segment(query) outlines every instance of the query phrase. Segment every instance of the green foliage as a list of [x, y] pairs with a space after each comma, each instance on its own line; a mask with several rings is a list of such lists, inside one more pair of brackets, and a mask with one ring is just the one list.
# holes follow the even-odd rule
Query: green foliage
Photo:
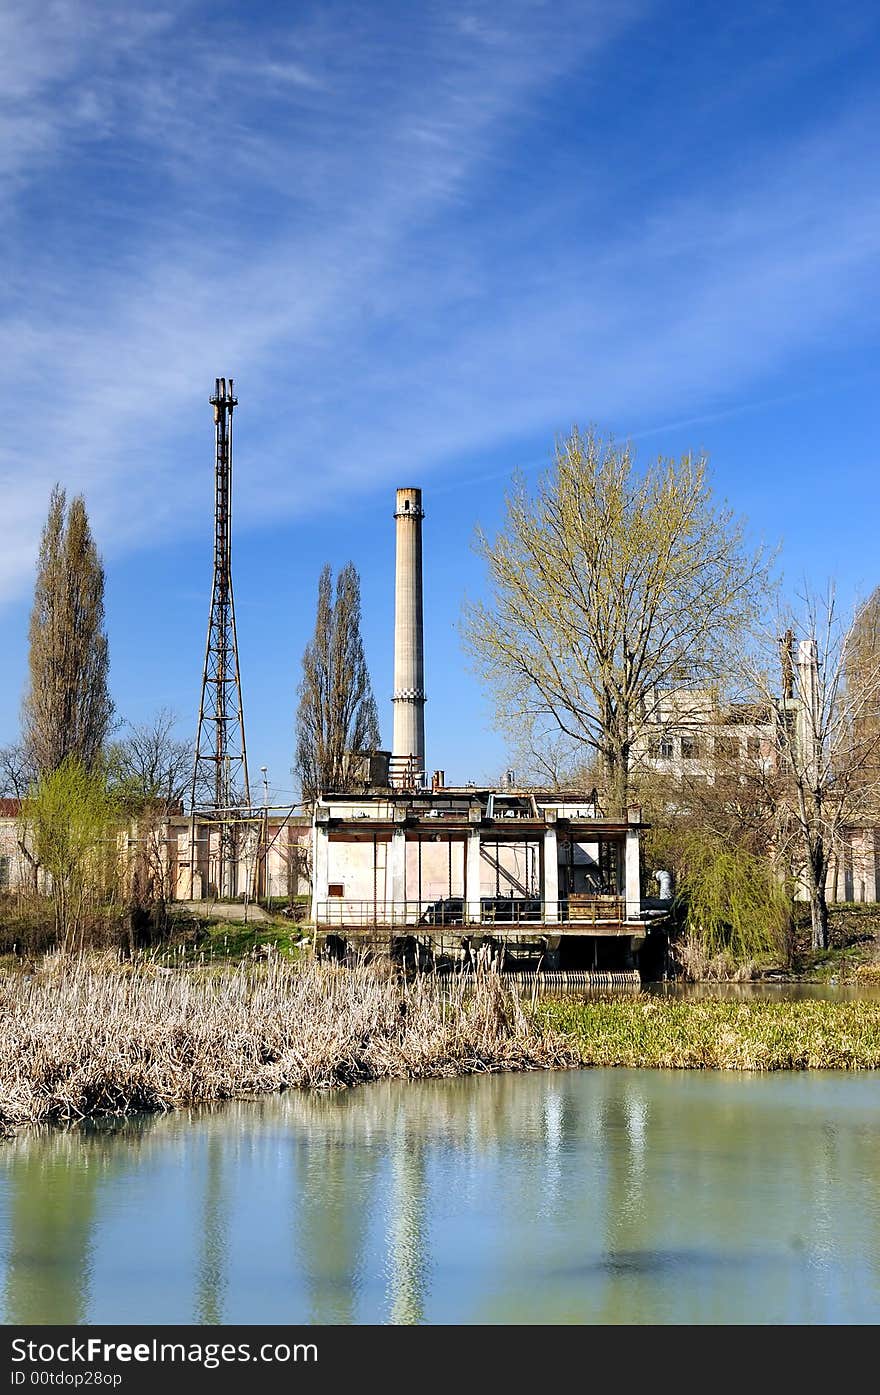
[[727, 845], [702, 833], [694, 833], [685, 841], [682, 853], [676, 902], [685, 913], [688, 930], [709, 958], [724, 954], [739, 963], [771, 953], [785, 955], [791, 918], [791, 902], [788, 889], [778, 879], [768, 858], [753, 855], [741, 847]]
[[729, 669], [731, 652], [741, 644], [744, 625], [752, 622], [768, 581], [764, 554], [748, 552], [743, 522], [713, 500], [706, 459], [688, 455], [637, 471], [631, 448], [576, 429], [556, 447], [554, 462], [533, 493], [519, 476], [507, 498], [505, 524], [494, 539], [478, 531], [476, 549], [488, 571], [488, 599], [465, 608], [463, 639], [494, 698], [498, 724], [512, 735], [536, 725], [563, 733], [585, 759], [601, 761], [609, 809], [622, 813], [629, 801], [632, 746], [660, 693], [669, 688], [701, 688]]
[[663, 999], [639, 994], [635, 998], [566, 999], [541, 1003], [537, 1013], [538, 1024], [550, 1031], [559, 1032], [576, 1051], [581, 1065], [743, 1070], [880, 1069], [880, 1003], [868, 1001], [849, 1002], [694, 999]]
[[114, 832], [116, 805], [108, 790], [105, 772], [98, 767], [88, 768], [75, 756], [67, 756], [59, 766], [39, 779], [23, 804], [22, 819], [30, 830], [36, 860], [50, 877], [57, 938], [65, 949], [72, 948], [78, 939], [82, 945], [83, 918], [87, 905], [105, 895], [117, 876], [117, 862]]

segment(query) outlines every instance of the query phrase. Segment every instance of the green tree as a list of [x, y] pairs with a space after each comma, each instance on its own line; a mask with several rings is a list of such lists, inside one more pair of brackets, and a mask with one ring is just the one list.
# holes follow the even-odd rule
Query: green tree
[[744, 846], [729, 843], [705, 830], [694, 830], [682, 839], [677, 866], [678, 883], [677, 902], [686, 911], [688, 932], [708, 959], [722, 958], [732, 966], [771, 955], [788, 961], [790, 954], [791, 897], [789, 888], [778, 880], [772, 863], [764, 856], [751, 854]]
[[83, 498], [77, 496], [67, 510], [65, 492], [57, 485], [52, 493], [47, 521], [42, 536], [29, 635], [29, 686], [24, 703], [24, 736], [29, 762], [38, 777], [58, 769], [68, 757], [75, 757], [89, 770], [101, 756], [113, 709], [108, 690], [108, 643], [104, 628], [104, 571], [91, 534]]
[[489, 569], [489, 598], [465, 608], [464, 640], [494, 697], [499, 726], [513, 737], [548, 721], [584, 751], [582, 765], [599, 756], [610, 809], [622, 813], [629, 801], [632, 746], [664, 690], [702, 687], [725, 669], [726, 658], [755, 615], [768, 580], [764, 552], [746, 549], [743, 522], [713, 503], [704, 457], [662, 460], [639, 475], [630, 448], [576, 429], [556, 447], [554, 463], [531, 498], [522, 477], [515, 477], [503, 528], [492, 541], [479, 529], [475, 546]]
[[350, 562], [338, 574], [334, 601], [331, 566], [325, 565], [319, 579], [315, 632], [305, 651], [296, 724], [296, 771], [301, 782], [303, 800], [312, 801], [321, 791], [340, 787], [346, 779], [346, 757], [349, 752], [375, 751], [380, 739], [377, 711], [363, 649], [360, 626], [361, 614], [359, 574]]
[[37, 862], [49, 874], [57, 940], [65, 951], [83, 945], [86, 912], [90, 904], [114, 882], [118, 873], [116, 850], [117, 811], [101, 766], [88, 769], [77, 756], [67, 756], [57, 768], [41, 776], [24, 802], [21, 816]]

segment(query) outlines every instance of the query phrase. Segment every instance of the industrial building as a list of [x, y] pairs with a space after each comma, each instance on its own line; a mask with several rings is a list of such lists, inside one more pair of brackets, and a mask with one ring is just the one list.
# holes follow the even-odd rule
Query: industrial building
[[[133, 823], [119, 828], [115, 835], [121, 866], [139, 868], [142, 887], [152, 878], [167, 900], [216, 899], [225, 851], [222, 847], [216, 822], [196, 820], [194, 827], [190, 816], [180, 812], [150, 827]], [[290, 812], [266, 811], [265, 816], [242, 826], [235, 853], [235, 881], [239, 898], [258, 899], [288, 899], [308, 893], [312, 832], [312, 819]], [[30, 857], [31, 835], [23, 820], [21, 801], [15, 797], [0, 799], [0, 894], [33, 887], [34, 865]], [[42, 893], [51, 890], [45, 870], [37, 869], [37, 886]], [[190, 861], [195, 848], [195, 867]]]
[[546, 967], [603, 967], [612, 960], [628, 967], [644, 940], [639, 863], [640, 811], [634, 809], [628, 822], [603, 819], [583, 796], [512, 788], [447, 787], [435, 780], [431, 789], [372, 789], [360, 794], [324, 794], [315, 805], [312, 916], [319, 939], [339, 946], [383, 938], [410, 941], [424, 956], [470, 962], [484, 948], [513, 964], [541, 960]]
[[625, 821], [603, 818], [592, 791], [551, 792], [516, 787], [510, 778], [504, 788], [446, 785], [443, 771], [426, 772], [421, 489], [398, 488], [394, 513], [396, 532], [393, 722], [393, 750], [351, 759], [346, 789], [322, 791], [314, 810], [312, 854], [312, 915], [317, 943], [336, 952], [374, 940], [401, 946], [428, 962], [532, 964], [555, 967], [631, 966], [646, 937], [639, 867], [640, 809], [631, 809]]
[[[685, 807], [702, 786], [724, 785], [730, 792], [739, 783], [769, 781], [785, 773], [789, 747], [806, 751], [811, 740], [810, 710], [815, 710], [819, 678], [816, 640], [795, 641], [790, 632], [780, 642], [783, 648], [782, 689], [774, 704], [737, 701], [722, 702], [717, 689], [674, 689], [652, 694], [631, 754], [634, 766], [662, 777], [670, 807]], [[843, 827], [831, 856], [826, 884], [828, 902], [877, 902], [880, 889], [880, 831], [876, 820], [866, 816]], [[808, 899], [806, 884], [796, 880], [796, 899]]]
[[[211, 400], [215, 431], [215, 512], [214, 573], [189, 813], [180, 811], [146, 828], [130, 825], [117, 833], [121, 861], [159, 883], [163, 900], [309, 898], [316, 948], [337, 954], [371, 941], [431, 962], [517, 964], [586, 968], [634, 967], [663, 908], [642, 892], [640, 862], [641, 810], [631, 807], [623, 820], [604, 817], [594, 791], [518, 788], [512, 771], [503, 788], [447, 785], [442, 769], [429, 776], [426, 762], [422, 491], [415, 487], [397, 488], [395, 500], [393, 731], [391, 751], [349, 752], [342, 786], [321, 791], [309, 815], [251, 804], [232, 582], [231, 537], [233, 381], [218, 377]], [[708, 691], [655, 693], [633, 747], [633, 760], [667, 779], [672, 802], [689, 781], [713, 783], [722, 771], [745, 769], [750, 761], [769, 772], [780, 759], [779, 715], [741, 704], [722, 709], [716, 694]], [[829, 876], [828, 899], [877, 900], [880, 845], [875, 828], [845, 829], [842, 848]], [[35, 870], [18, 800], [0, 800], [0, 893], [33, 884]], [[816, 647], [787, 638], [798, 694], [809, 694], [816, 675]], [[781, 711], [788, 738], [804, 740], [804, 701], [787, 692]]]

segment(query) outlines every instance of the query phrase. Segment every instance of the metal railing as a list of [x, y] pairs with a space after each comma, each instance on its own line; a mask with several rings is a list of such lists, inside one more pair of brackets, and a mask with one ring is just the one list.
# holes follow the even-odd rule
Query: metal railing
[[431, 900], [357, 900], [335, 897], [316, 903], [315, 922], [318, 927], [360, 929], [405, 927], [425, 931], [447, 928], [521, 925], [525, 928], [557, 924], [576, 925], [621, 924], [626, 918], [626, 901], [616, 894], [547, 901], [538, 898], [482, 897], [478, 903], [459, 897], [450, 897]]

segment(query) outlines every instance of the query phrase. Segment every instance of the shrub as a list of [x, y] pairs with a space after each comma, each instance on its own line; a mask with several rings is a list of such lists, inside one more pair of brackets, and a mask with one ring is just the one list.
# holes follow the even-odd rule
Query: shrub
[[684, 917], [688, 933], [709, 961], [723, 956], [737, 965], [772, 955], [789, 960], [791, 939], [791, 903], [788, 888], [779, 881], [769, 860], [702, 834], [694, 834], [686, 842], [683, 849], [676, 902]]

